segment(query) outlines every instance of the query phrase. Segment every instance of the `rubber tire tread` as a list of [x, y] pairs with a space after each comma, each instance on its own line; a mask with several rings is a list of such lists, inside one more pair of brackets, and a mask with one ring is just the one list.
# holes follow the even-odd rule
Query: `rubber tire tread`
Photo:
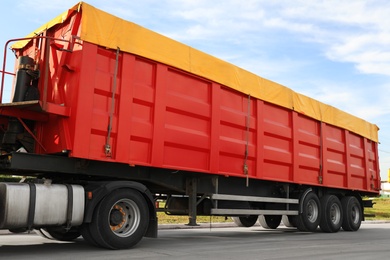
[[[43, 229], [42, 233], [47, 232], [52, 238], [52, 239], [60, 241], [72, 241], [76, 239], [81, 236], [81, 235], [80, 231], [78, 227], [71, 227], [69, 231], [66, 231], [64, 227], [48, 227]], [[45, 235], [45, 236], [49, 237], [46, 235]]]
[[[149, 222], [149, 210], [146, 202], [142, 195], [137, 191], [129, 189], [118, 189], [108, 195], [99, 203], [94, 212], [92, 221], [89, 225], [90, 234], [94, 239], [97, 244], [101, 247], [111, 249], [125, 249], [130, 248], [137, 244], [144, 236], [147, 230]], [[118, 201], [125, 198], [131, 200], [137, 204], [140, 212], [140, 222], [136, 231], [128, 237], [120, 237], [113, 233], [107, 220], [110, 210], [115, 204]]]
[[282, 217], [282, 215], [264, 215], [264, 217], [270, 229], [274, 229], [278, 228], [281, 223]]
[[258, 216], [256, 215], [249, 215], [251, 216], [243, 217], [232, 217], [233, 220], [235, 224], [239, 227], [251, 227], [255, 225], [258, 219]]
[[278, 228], [280, 224], [282, 219], [282, 215], [261, 215], [259, 218], [260, 221], [260, 218], [263, 218], [261, 222], [259, 221], [263, 228], [270, 229], [274, 229]]
[[85, 241], [89, 244], [96, 247], [100, 247], [98, 243], [95, 240], [91, 234], [90, 229], [90, 223], [85, 223], [81, 226], [80, 231], [80, 232]]
[[282, 218], [282, 222], [284, 226], [292, 228], [292, 227], [296, 227], [295, 226], [292, 222], [293, 221], [292, 218], [294, 216], [283, 215]]
[[[320, 222], [321, 216], [321, 205], [320, 201], [318, 197], [315, 193], [311, 191], [305, 197], [303, 203], [303, 213], [297, 216], [296, 217], [294, 221], [298, 229], [299, 230], [305, 232], [314, 232], [317, 228]], [[310, 200], [314, 200], [317, 204], [318, 208], [318, 216], [317, 220], [313, 223], [312, 223], [305, 217], [307, 214], [307, 209], [306, 205]]]
[[[322, 212], [320, 224], [320, 229], [324, 232], [330, 233], [334, 233], [339, 231], [342, 225], [343, 221], [343, 212], [341, 203], [337, 196], [328, 194], [324, 196], [323, 196], [320, 201], [321, 202]], [[335, 202], [339, 208], [340, 212], [340, 219], [339, 223], [335, 224], [331, 221], [330, 216], [330, 210], [332, 206]]]
[[[362, 220], [363, 214], [361, 206], [357, 198], [353, 196], [347, 196], [343, 198], [342, 198], [341, 202], [343, 213], [343, 222], [342, 226], [343, 230], [348, 231], [357, 231], [360, 227]], [[352, 217], [352, 209], [354, 206], [358, 207], [360, 219], [358, 223], [354, 223]]]

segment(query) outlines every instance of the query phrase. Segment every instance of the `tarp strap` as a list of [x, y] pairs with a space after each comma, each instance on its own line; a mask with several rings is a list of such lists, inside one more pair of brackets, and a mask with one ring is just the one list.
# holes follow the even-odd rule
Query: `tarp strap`
[[73, 210], [73, 189], [71, 185], [69, 184], [65, 184], [67, 188], [68, 194], [67, 212], [66, 226], [66, 230], [70, 230], [72, 222]]
[[110, 137], [112, 129], [113, 115], [114, 115], [115, 107], [115, 96], [117, 85], [117, 79], [118, 69], [119, 59], [120, 49], [121, 48], [117, 47], [116, 54], [116, 58], [114, 72], [113, 82], [113, 86], [111, 102], [111, 106], [110, 110], [109, 119], [108, 129], [106, 142], [105, 147], [105, 153], [106, 157], [111, 157], [112, 155], [111, 147], [110, 142]]
[[29, 207], [27, 221], [27, 225], [28, 231], [31, 231], [34, 223], [35, 212], [36, 202], [36, 187], [34, 183], [28, 183], [30, 190]]

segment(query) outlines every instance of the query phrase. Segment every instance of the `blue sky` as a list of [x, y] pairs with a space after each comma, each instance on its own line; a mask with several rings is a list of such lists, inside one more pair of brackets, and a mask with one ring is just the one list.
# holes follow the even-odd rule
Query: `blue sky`
[[[390, 1], [384, 0], [329, 0], [325, 1], [287, 0], [214, 0], [144, 0], [140, 1], [118, 0], [89, 0], [88, 3], [124, 19], [129, 20], [239, 66], [261, 76], [284, 85], [296, 91], [360, 117], [379, 126], [380, 152], [380, 163], [382, 180], [387, 180], [387, 172], [390, 167]], [[78, 1], [54, 0], [21, 0], [17, 1], [3, 0], [0, 4], [0, 23], [2, 30], [0, 37], [1, 51], [7, 39], [23, 37], [75, 4]]]

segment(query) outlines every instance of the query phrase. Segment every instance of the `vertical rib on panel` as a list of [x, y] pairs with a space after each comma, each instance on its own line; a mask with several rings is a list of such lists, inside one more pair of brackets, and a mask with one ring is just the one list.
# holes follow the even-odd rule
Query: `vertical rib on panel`
[[210, 146], [210, 171], [213, 173], [219, 173], [219, 158], [220, 148], [219, 144], [220, 128], [220, 101], [219, 97], [221, 93], [221, 87], [219, 84], [213, 83], [211, 88], [212, 94], [211, 92], [212, 97], [211, 112], [211, 123]]
[[153, 120], [155, 101], [156, 85], [155, 87], [156, 67], [156, 63], [137, 57], [135, 59], [133, 73], [133, 81], [131, 93], [129, 93], [128, 106], [131, 106], [131, 116], [122, 120], [130, 121], [131, 127], [131, 134], [128, 140], [129, 144], [129, 159], [131, 163], [136, 163], [149, 165], [151, 163], [152, 151], [153, 125]]
[[[95, 74], [86, 77], [91, 77], [95, 79], [93, 86], [93, 94], [91, 99], [93, 100], [93, 106], [91, 110], [88, 110], [92, 113], [91, 124], [91, 129], [89, 134], [90, 140], [89, 158], [94, 159], [115, 159], [116, 155], [117, 136], [118, 130], [117, 126], [119, 120], [118, 115], [120, 98], [121, 86], [122, 56], [125, 54], [121, 53], [118, 58], [118, 64], [116, 64], [116, 52], [99, 47], [96, 54], [96, 63], [89, 63], [95, 66]], [[109, 131], [110, 130], [109, 144], [111, 148], [111, 156], [106, 155], [105, 148]], [[115, 67], [118, 66], [118, 69], [116, 77], [116, 86], [114, 85]], [[111, 111], [113, 104], [114, 106], [113, 110]], [[112, 120], [109, 119], [112, 115]]]
[[256, 121], [256, 103], [253, 99], [252, 102], [248, 96], [233, 90], [224, 87], [221, 89], [220, 102], [220, 113], [221, 117], [220, 124], [220, 163], [219, 168], [221, 173], [245, 176], [244, 172], [245, 154], [247, 149], [248, 154], [246, 161], [249, 176], [256, 176], [256, 134]]
[[263, 145], [264, 153], [264, 178], [272, 180], [277, 180], [284, 181], [289, 180], [292, 170], [292, 161], [293, 157], [292, 152], [292, 113], [288, 110], [268, 103], [264, 103], [263, 119], [264, 129], [264, 141]]
[[263, 178], [264, 168], [264, 124], [263, 120], [264, 116], [263, 110], [264, 112], [264, 101], [260, 100], [256, 100], [257, 104], [257, 115], [256, 126], [257, 130], [256, 135], [257, 138], [256, 143], [256, 167], [257, 171], [256, 174], [257, 178], [261, 179]]
[[183, 169], [198, 171], [208, 171], [210, 167], [210, 143], [211, 115], [211, 82], [181, 71], [169, 68], [166, 75], [167, 81], [165, 97], [166, 101], [164, 136], [164, 145], [163, 164], [167, 167], [179, 167]]
[[323, 129], [324, 139], [323, 145], [325, 146], [324, 155], [324, 163], [327, 167], [326, 171], [323, 172], [324, 176], [324, 180], [323, 184], [328, 186], [339, 187], [345, 187], [346, 173], [346, 164], [345, 141], [345, 137], [344, 130], [330, 125], [326, 125]]
[[157, 64], [155, 70], [155, 82], [154, 80], [155, 88], [153, 118], [153, 127], [152, 150], [152, 156], [151, 160], [153, 165], [158, 166], [163, 166], [164, 140], [164, 132], [163, 132], [165, 121], [165, 113], [166, 107], [165, 90], [167, 82], [165, 75], [167, 70], [166, 66], [161, 64]]
[[75, 133], [73, 145], [73, 150], [70, 156], [82, 158], [89, 158], [90, 142], [89, 138], [90, 134], [92, 119], [93, 101], [92, 97], [94, 92], [94, 88], [96, 80], [95, 77], [95, 67], [89, 64], [95, 64], [97, 59], [97, 52], [98, 46], [85, 42], [83, 45], [83, 54], [80, 63], [80, 76], [77, 100], [77, 105], [74, 109], [76, 112], [75, 119], [73, 127], [75, 128]]
[[293, 113], [296, 114], [294, 123], [298, 126], [297, 132], [294, 139], [297, 144], [295, 151], [297, 159], [294, 163], [295, 167], [298, 168], [298, 174], [296, 174], [295, 179], [298, 183], [317, 184], [321, 184], [321, 181], [319, 177], [320, 172], [321, 146], [320, 134], [321, 134], [320, 126], [320, 122], [317, 121], [297, 113]]
[[132, 89], [133, 87], [134, 69], [135, 63], [135, 57], [128, 54], [124, 54], [122, 60], [122, 64], [121, 81], [122, 85], [120, 93], [120, 97], [118, 107], [118, 116], [119, 120], [118, 125], [118, 131], [117, 140], [118, 140], [115, 153], [117, 161], [125, 162], [129, 162], [130, 151], [134, 148], [130, 146], [130, 135], [132, 131], [132, 125], [130, 119], [133, 112], [132, 107], [128, 105], [131, 102], [133, 93]]

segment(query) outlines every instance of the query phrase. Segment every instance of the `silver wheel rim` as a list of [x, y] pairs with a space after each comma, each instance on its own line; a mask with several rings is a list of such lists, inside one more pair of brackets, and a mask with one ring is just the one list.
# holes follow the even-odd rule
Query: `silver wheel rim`
[[330, 208], [330, 219], [333, 224], [337, 224], [340, 223], [341, 219], [341, 210], [338, 204], [334, 203], [333, 203]]
[[319, 213], [319, 209], [317, 204], [314, 200], [310, 200], [307, 205], [307, 213], [306, 215], [309, 222], [314, 223], [317, 221]]
[[121, 237], [128, 237], [132, 235], [138, 228], [140, 224], [140, 212], [139, 208], [135, 202], [129, 199], [121, 199], [116, 202], [111, 208], [108, 217], [108, 221], [111, 230], [116, 236]]
[[357, 206], [353, 206], [351, 210], [351, 214], [352, 220], [354, 224], [358, 224], [360, 219], [360, 212], [358, 207]]

